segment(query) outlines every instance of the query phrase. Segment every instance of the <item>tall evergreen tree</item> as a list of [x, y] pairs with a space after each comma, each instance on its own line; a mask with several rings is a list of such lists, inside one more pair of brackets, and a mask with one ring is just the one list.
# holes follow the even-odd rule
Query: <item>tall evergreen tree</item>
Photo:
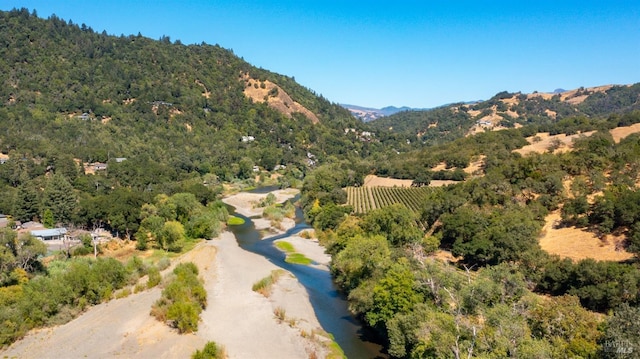
[[52, 210], [56, 222], [63, 223], [70, 222], [77, 203], [77, 198], [69, 181], [62, 175], [58, 174], [53, 174], [49, 179], [45, 188], [44, 195], [44, 207]]

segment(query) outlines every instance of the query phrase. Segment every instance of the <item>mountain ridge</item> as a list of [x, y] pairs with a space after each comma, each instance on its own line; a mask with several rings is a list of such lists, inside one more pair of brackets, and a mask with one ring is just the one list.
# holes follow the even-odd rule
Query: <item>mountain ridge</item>
[[533, 124], [546, 125], [566, 118], [580, 116], [590, 117], [603, 116], [633, 110], [640, 109], [640, 83], [620, 85], [605, 85], [586, 88], [582, 87], [571, 90], [556, 91], [549, 93], [534, 92], [530, 94], [503, 92], [498, 93], [488, 100], [469, 103], [461, 102], [424, 110], [401, 112], [369, 122], [376, 130], [387, 129], [412, 141], [416, 139], [432, 144], [439, 143], [475, 133]]

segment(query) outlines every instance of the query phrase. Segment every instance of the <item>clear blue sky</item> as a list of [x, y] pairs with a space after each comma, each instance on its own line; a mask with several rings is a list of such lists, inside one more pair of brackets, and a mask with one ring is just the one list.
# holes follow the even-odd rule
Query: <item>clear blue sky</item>
[[474, 1], [441, 0], [437, 1], [308, 1], [302, 0], [280, 1], [215, 0], [171, 1], [102, 0], [98, 1], [0, 0], [1, 10], [25, 7], [45, 18], [55, 13], [59, 17], [115, 35], [140, 34], [158, 40], [163, 34], [187, 44], [206, 42], [230, 49], [253, 65], [294, 77], [300, 83], [334, 102], [373, 107], [394, 106], [432, 107], [452, 102], [486, 99], [501, 91], [544, 92], [560, 88], [569, 89], [607, 84], [627, 84], [640, 82], [640, 2], [636, 0]]

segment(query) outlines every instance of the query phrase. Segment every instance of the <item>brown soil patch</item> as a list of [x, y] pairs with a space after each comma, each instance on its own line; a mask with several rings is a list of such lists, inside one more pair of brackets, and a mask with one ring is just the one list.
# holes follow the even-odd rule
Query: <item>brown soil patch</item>
[[553, 93], [531, 93], [533, 94], [528, 94], [527, 97], [528, 98], [540, 97], [546, 100], [550, 100], [554, 95]]
[[546, 108], [545, 113], [547, 116], [548, 117], [555, 119], [557, 115], [557, 112], [547, 109]]
[[103, 124], [107, 124], [112, 118], [113, 117], [104, 117], [104, 115], [101, 119], [101, 123]]
[[446, 163], [444, 162], [442, 162], [440, 163], [431, 169], [433, 171], [438, 171], [445, 170], [446, 168]]
[[202, 96], [206, 98], [207, 99], [209, 99], [211, 95], [211, 93], [206, 87], [200, 80], [195, 80], [195, 83], [200, 86], [204, 89]]
[[265, 101], [271, 107], [291, 118], [293, 113], [301, 113], [315, 124], [319, 122], [318, 117], [312, 112], [294, 100], [281, 88], [277, 85], [267, 80], [263, 82], [249, 77], [247, 73], [241, 78], [245, 81], [244, 95], [256, 102], [264, 103]]
[[629, 126], [620, 127], [610, 130], [611, 134], [615, 143], [618, 143], [623, 139], [632, 134], [640, 132], [640, 123], [636, 124]]
[[561, 228], [556, 228], [556, 224], [560, 222], [560, 215], [557, 210], [546, 217], [546, 222], [543, 228], [543, 235], [539, 241], [541, 248], [551, 254], [555, 254], [565, 258], [569, 258], [575, 261], [587, 258], [591, 258], [596, 260], [617, 261], [622, 261], [631, 259], [634, 255], [622, 249], [623, 238], [619, 236], [610, 236], [605, 240], [598, 238], [594, 233], [573, 227]]
[[552, 146], [557, 147], [554, 151], [554, 153], [560, 153], [569, 151], [572, 149], [573, 141], [581, 136], [590, 136], [596, 131], [591, 131], [583, 133], [567, 136], [566, 134], [550, 135], [547, 133], [539, 133], [534, 136], [527, 137], [527, 141], [531, 144], [512, 151], [519, 153], [523, 156], [532, 153], [544, 153], [549, 151]]
[[364, 180], [363, 186], [368, 187], [410, 187], [413, 182], [413, 180], [396, 179], [392, 178], [379, 177], [375, 175], [367, 175]]
[[514, 97], [503, 99], [500, 100], [500, 101], [508, 105], [512, 105], [520, 103], [517, 97], [518, 96], [512, 96]]
[[440, 187], [449, 185], [459, 183], [459, 181], [449, 180], [433, 180], [429, 182], [429, 187]]
[[445, 263], [454, 263], [459, 262], [460, 258], [453, 256], [451, 252], [449, 251], [442, 250], [438, 250], [428, 256], [439, 260]]
[[475, 117], [477, 116], [482, 112], [479, 110], [468, 110], [467, 112], [471, 117]]
[[506, 114], [511, 117], [514, 118], [518, 118], [519, 116], [520, 115], [516, 112], [510, 109], [506, 111], [505, 110], [505, 115]]
[[464, 169], [464, 173], [465, 172], [471, 175], [481, 175], [483, 170], [484, 162], [484, 161], [486, 157], [485, 155], [481, 155], [477, 160], [470, 162], [469, 166]]
[[[558, 148], [554, 150], [554, 153], [558, 153], [571, 151], [573, 145], [573, 141], [581, 136], [589, 137], [596, 131], [590, 131], [579, 134], [571, 135], [560, 134], [551, 136], [549, 133], [539, 133], [533, 136], [527, 137], [527, 141], [531, 144], [513, 151], [524, 155], [522, 156], [532, 153], [543, 153], [548, 152], [550, 147], [555, 144], [559, 144]], [[620, 127], [610, 130], [612, 136], [615, 143], [619, 143], [623, 139], [632, 134], [640, 133], [640, 123], [628, 126]]]

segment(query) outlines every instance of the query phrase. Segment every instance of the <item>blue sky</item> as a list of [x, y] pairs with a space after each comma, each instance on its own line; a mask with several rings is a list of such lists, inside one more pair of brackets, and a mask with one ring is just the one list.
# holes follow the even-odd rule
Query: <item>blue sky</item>
[[640, 82], [640, 4], [637, 0], [559, 1], [456, 1], [452, 0], [394, 1], [252, 1], [242, 0], [144, 1], [117, 0], [101, 1], [1, 0], [0, 10], [25, 7], [45, 18], [55, 13], [59, 17], [115, 35], [141, 34], [156, 39], [164, 35], [187, 44], [219, 44], [256, 66], [294, 77], [300, 83], [334, 102], [373, 107], [394, 106], [431, 107], [453, 102], [486, 99], [501, 91], [546, 92], [560, 88], [569, 89], [607, 84], [627, 84]]

